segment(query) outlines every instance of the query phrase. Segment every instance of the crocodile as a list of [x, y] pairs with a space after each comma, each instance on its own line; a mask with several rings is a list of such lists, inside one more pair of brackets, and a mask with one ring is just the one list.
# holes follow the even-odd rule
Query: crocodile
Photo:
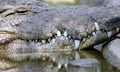
[[39, 2], [36, 0], [29, 0], [31, 1], [25, 0], [0, 0], [0, 55], [11, 60], [17, 61], [21, 61], [25, 59], [34, 57], [39, 58], [38, 53], [54, 51], [68, 51], [79, 50], [89, 48], [98, 44], [104, 43], [105, 42], [109, 40], [120, 32], [120, 8], [119, 6], [115, 7], [108, 6], [96, 7], [91, 7], [83, 5], [71, 6], [51, 6], [43, 2]]
[[114, 36], [119, 33], [120, 29], [120, 7], [104, 7], [106, 6], [100, 7], [90, 7], [82, 5], [74, 6], [52, 6], [42, 3], [40, 3], [34, 0], [28, 2], [24, 0], [14, 2], [12, 1], [9, 2], [4, 0], [4, 1], [1, 0], [1, 5], [5, 4], [0, 9], [0, 49], [6, 54], [8, 58], [15, 59], [17, 55], [21, 54], [38, 53], [42, 51], [67, 51], [85, 49], [104, 42], [110, 39]]

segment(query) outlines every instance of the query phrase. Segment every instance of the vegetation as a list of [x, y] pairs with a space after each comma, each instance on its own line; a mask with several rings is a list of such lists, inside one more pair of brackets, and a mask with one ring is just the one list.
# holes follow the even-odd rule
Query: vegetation
[[52, 5], [67, 5], [71, 6], [76, 5], [80, 3], [80, 0], [45, 0], [46, 2]]

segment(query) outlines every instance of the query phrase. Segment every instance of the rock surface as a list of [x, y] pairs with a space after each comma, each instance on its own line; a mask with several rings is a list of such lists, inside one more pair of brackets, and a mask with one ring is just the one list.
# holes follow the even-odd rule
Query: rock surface
[[110, 42], [106, 45], [104, 47], [102, 51], [103, 55], [110, 64], [118, 68], [119, 70], [120, 68], [120, 39], [116, 38], [118, 39], [116, 39]]

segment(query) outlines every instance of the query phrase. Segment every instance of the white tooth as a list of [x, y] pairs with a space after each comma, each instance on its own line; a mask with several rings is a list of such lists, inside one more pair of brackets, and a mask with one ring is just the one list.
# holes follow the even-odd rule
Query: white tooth
[[88, 38], [90, 38], [90, 35], [88, 35]]
[[31, 41], [35, 43], [34, 39], [33, 41], [32, 39]]
[[51, 40], [52, 39], [48, 39], [49, 43]]
[[53, 42], [51, 43], [55, 43], [55, 39], [50, 40]]
[[60, 63], [58, 63], [58, 68], [59, 70], [62, 66], [62, 64]]
[[86, 38], [83, 38], [83, 42], [87, 41], [86, 40]]
[[57, 31], [57, 36], [61, 36], [61, 32], [59, 31]]
[[67, 31], [64, 31], [64, 36], [67, 36], [68, 35]]
[[95, 36], [96, 36], [95, 32], [92, 32], [92, 35]]
[[38, 42], [38, 40], [35, 40], [35, 42]]
[[69, 34], [68, 38], [71, 39], [71, 36]]
[[30, 44], [32, 41], [33, 40], [29, 40]]
[[95, 24], [96, 30], [100, 30], [99, 26], [97, 22], [93, 23]]
[[40, 41], [43, 43], [46, 43], [46, 41], [44, 40]]
[[79, 40], [75, 40], [74, 43], [76, 50], [79, 46], [80, 42]]
[[116, 31], [119, 32], [120, 28], [116, 28]]
[[107, 31], [108, 38], [112, 36], [112, 31], [108, 32]]
[[66, 63], [64, 65], [66, 69], [68, 67], [68, 63]]

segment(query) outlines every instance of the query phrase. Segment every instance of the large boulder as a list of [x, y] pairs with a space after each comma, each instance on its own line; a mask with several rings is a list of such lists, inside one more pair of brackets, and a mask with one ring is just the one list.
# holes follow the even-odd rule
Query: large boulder
[[104, 46], [102, 51], [103, 55], [110, 64], [118, 68], [119, 70], [120, 68], [120, 39], [118, 38], [115, 39]]

